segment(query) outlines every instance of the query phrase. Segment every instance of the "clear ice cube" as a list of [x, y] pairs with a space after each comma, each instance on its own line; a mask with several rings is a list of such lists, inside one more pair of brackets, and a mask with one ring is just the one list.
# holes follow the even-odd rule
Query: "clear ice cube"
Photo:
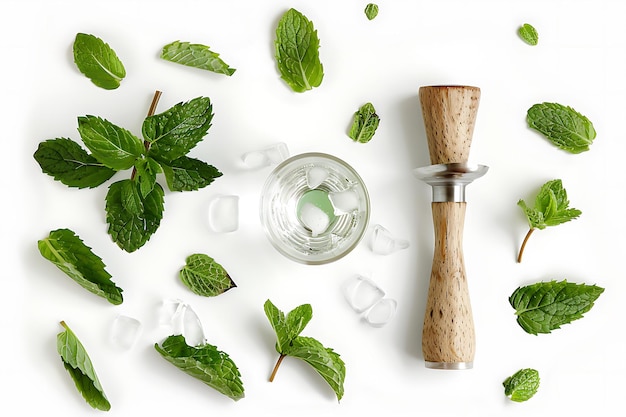
[[314, 166], [307, 170], [306, 175], [306, 179], [307, 185], [310, 189], [314, 189], [318, 187], [328, 178], [329, 174], [328, 170], [322, 167]]
[[371, 246], [373, 252], [377, 254], [388, 255], [395, 252], [409, 247], [409, 242], [406, 240], [394, 237], [388, 230], [380, 225], [375, 225], [372, 233]]
[[281, 141], [265, 148], [247, 152], [242, 155], [242, 160], [247, 167], [251, 169], [258, 169], [272, 165], [278, 164], [289, 157], [289, 151], [287, 145]]
[[359, 208], [359, 198], [356, 192], [351, 189], [346, 190], [330, 192], [328, 195], [331, 202], [334, 208], [335, 215], [347, 214]]
[[344, 286], [344, 295], [349, 304], [357, 313], [361, 313], [369, 309], [384, 298], [385, 292], [374, 282], [370, 279], [361, 275], [357, 275], [346, 282]]
[[239, 226], [239, 196], [235, 195], [218, 195], [210, 200], [208, 210], [208, 216], [209, 226], [212, 231], [219, 233], [227, 233], [236, 231]]
[[397, 303], [394, 299], [388, 298], [383, 298], [377, 302], [369, 309], [365, 315], [365, 319], [367, 323], [374, 327], [381, 327], [387, 324], [394, 316], [396, 312], [397, 308]]
[[330, 223], [330, 218], [322, 209], [311, 203], [306, 202], [299, 210], [299, 216], [300, 220], [305, 227], [311, 231], [311, 235], [315, 237], [327, 230]]
[[171, 335], [183, 335], [188, 345], [193, 346], [203, 345], [206, 341], [202, 325], [199, 318], [195, 312], [188, 304], [181, 300], [177, 299], [166, 300], [161, 304], [159, 314], [159, 325], [168, 327]]
[[110, 338], [112, 343], [115, 347], [127, 350], [133, 347], [141, 332], [142, 325], [139, 320], [125, 315], [117, 315], [112, 324]]

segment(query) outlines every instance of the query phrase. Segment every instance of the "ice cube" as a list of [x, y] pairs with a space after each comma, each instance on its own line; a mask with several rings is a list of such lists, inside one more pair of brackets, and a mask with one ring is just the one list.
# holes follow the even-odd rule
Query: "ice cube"
[[381, 327], [387, 324], [393, 317], [397, 309], [397, 304], [396, 300], [389, 298], [383, 298], [377, 302], [369, 309], [365, 315], [365, 319], [367, 323], [374, 327]]
[[209, 226], [212, 231], [219, 233], [229, 233], [237, 230], [239, 226], [239, 196], [235, 195], [218, 195], [211, 199], [208, 210]]
[[187, 345], [194, 346], [198, 346], [206, 342], [202, 325], [199, 318], [195, 312], [188, 304], [181, 300], [177, 299], [171, 300], [164, 300], [160, 307], [159, 316], [159, 324], [169, 328], [170, 335], [184, 335]]
[[313, 166], [307, 170], [306, 175], [306, 179], [307, 185], [310, 189], [314, 189], [320, 186], [329, 176], [329, 172], [323, 167]]
[[299, 217], [301, 222], [307, 229], [311, 231], [311, 235], [315, 237], [327, 230], [330, 223], [330, 218], [321, 208], [312, 203], [306, 202], [299, 209]]
[[359, 198], [357, 194], [353, 189], [349, 189], [347, 190], [330, 192], [328, 195], [331, 202], [334, 208], [334, 214], [339, 215], [349, 213], [359, 208]]
[[253, 169], [257, 169], [272, 165], [278, 164], [289, 157], [289, 151], [287, 145], [281, 141], [265, 148], [247, 152], [242, 155], [242, 160], [247, 167]]
[[377, 254], [388, 255], [392, 253], [409, 247], [409, 243], [407, 240], [396, 238], [385, 228], [378, 224], [375, 225], [372, 233], [371, 246], [373, 252]]
[[118, 315], [114, 320], [111, 329], [110, 339], [114, 346], [125, 350], [132, 348], [139, 336], [142, 326], [139, 320], [125, 315]]
[[361, 275], [357, 275], [346, 282], [344, 286], [344, 295], [349, 304], [357, 313], [361, 313], [369, 309], [385, 297], [385, 293], [375, 282], [368, 278]]

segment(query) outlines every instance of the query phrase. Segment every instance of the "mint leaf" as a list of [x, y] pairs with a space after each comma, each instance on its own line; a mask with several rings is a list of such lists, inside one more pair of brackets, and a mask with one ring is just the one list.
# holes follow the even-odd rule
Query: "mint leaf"
[[48, 237], [38, 241], [38, 248], [42, 256], [54, 264], [68, 276], [81, 286], [94, 294], [104, 298], [114, 305], [118, 305], [123, 302], [122, 289], [116, 286], [111, 280], [111, 275], [105, 270], [105, 266], [100, 257], [94, 254], [90, 248], [72, 231], [68, 229], [58, 229], [50, 232]]
[[281, 18], [276, 29], [275, 50], [275, 56], [281, 77], [295, 92], [304, 92], [320, 85], [323, 78], [323, 66], [319, 57], [319, 39], [312, 23], [300, 12], [291, 7]]
[[149, 156], [161, 161], [171, 162], [185, 155], [203, 139], [211, 125], [213, 114], [210, 99], [206, 97], [199, 97], [185, 103], [179, 103], [162, 113], [147, 117], [144, 121], [142, 128], [144, 139], [150, 143]]
[[209, 297], [217, 296], [236, 286], [232, 279], [224, 268], [212, 258], [204, 254], [193, 254], [186, 258], [186, 264], [181, 270], [179, 274], [182, 281], [191, 291], [198, 295]]
[[596, 136], [596, 132], [590, 120], [570, 107], [555, 103], [543, 103], [534, 105], [527, 111], [527, 122], [529, 127], [534, 129], [541, 133], [553, 144], [559, 148], [573, 154], [577, 154], [588, 150]]
[[139, 185], [139, 189], [142, 197], [146, 197], [154, 188], [156, 184], [156, 178], [158, 173], [162, 172], [161, 167], [157, 161], [149, 157], [145, 157], [136, 161], [135, 166], [136, 171], [135, 178]]
[[97, 86], [109, 90], [118, 88], [126, 73], [124, 66], [111, 47], [99, 38], [89, 34], [77, 33], [73, 46], [74, 61], [80, 72], [90, 79]]
[[37, 150], [34, 154], [34, 158], [41, 168], [43, 172], [51, 176], [56, 180], [70, 187], [85, 188], [92, 188], [100, 185], [112, 177], [117, 172], [102, 164], [92, 156], [87, 153], [79, 144], [68, 138], [58, 138], [56, 139], [50, 139], [40, 143]]
[[368, 3], [364, 11], [365, 14], [368, 19], [368, 20], [372, 20], [377, 17], [379, 10], [379, 9], [378, 5], [373, 3]]
[[219, 56], [219, 54], [212, 52], [208, 46], [200, 44], [193, 44], [186, 42], [175, 41], [162, 47], [161, 58], [171, 62], [205, 70], [230, 76], [237, 70], [230, 68]]
[[127, 179], [112, 184], [109, 188], [106, 198], [106, 218], [108, 226], [108, 232], [119, 247], [128, 252], [133, 252], [143, 246], [158, 229], [164, 211], [164, 191], [158, 183], [155, 184], [153, 190], [144, 197], [142, 196], [139, 185], [133, 180]]
[[312, 307], [308, 304], [300, 305], [286, 315], [275, 306], [271, 301], [267, 300], [264, 305], [264, 311], [277, 336], [276, 349], [279, 354], [279, 358], [270, 377], [270, 382], [273, 380], [282, 361], [287, 355], [303, 360], [314, 368], [324, 379], [334, 391], [339, 401], [344, 394], [345, 364], [339, 355], [329, 348], [325, 348], [322, 344], [313, 338], [299, 336], [312, 317]]
[[374, 106], [368, 102], [359, 108], [359, 110], [354, 114], [354, 118], [352, 126], [349, 132], [349, 137], [356, 142], [362, 143], [366, 143], [370, 141], [374, 135], [378, 127], [380, 121], [380, 117], [376, 113]]
[[215, 346], [207, 344], [196, 347], [189, 346], [182, 335], [174, 335], [168, 337], [161, 345], [155, 344], [155, 349], [169, 362], [187, 374], [199, 380], [235, 401], [244, 398], [244, 389], [239, 370], [233, 360], [224, 352], [218, 350]]
[[78, 118], [78, 130], [83, 141], [96, 159], [106, 166], [114, 170], [123, 170], [131, 168], [135, 162], [145, 151], [142, 141], [124, 128], [119, 127], [108, 121], [99, 117], [87, 115]]
[[518, 402], [522, 402], [526, 401], [534, 396], [538, 390], [540, 383], [539, 373], [535, 369], [527, 368], [518, 371], [514, 374], [506, 379], [503, 383], [505, 394], [508, 397], [513, 401]]
[[562, 325], [570, 323], [575, 320], [582, 318], [584, 313], [588, 312], [593, 306], [598, 297], [603, 293], [604, 289], [595, 285], [577, 284], [564, 281], [554, 281], [538, 283], [517, 288], [509, 298], [510, 305], [516, 310], [518, 324], [529, 334], [549, 333]]
[[184, 156], [170, 162], [162, 162], [161, 164], [168, 186], [171, 191], [191, 191], [206, 187], [213, 182], [214, 179], [222, 176], [222, 173], [215, 167], [200, 160]]
[[520, 26], [518, 30], [518, 34], [523, 41], [530, 45], [534, 46], [538, 44], [538, 34], [536, 30], [532, 25], [526, 23]]
[[86, 350], [80, 341], [63, 320], [60, 323], [65, 330], [61, 332], [57, 335], [57, 351], [60, 356], [64, 366], [72, 378], [76, 387], [86, 401], [92, 408], [104, 411], [109, 411], [111, 406], [105, 394], [98, 378], [91, 360]]
[[537, 196], [533, 207], [529, 207], [524, 200], [519, 200], [517, 204], [521, 207], [527, 218], [530, 228], [522, 244], [518, 257], [518, 262], [521, 262], [522, 256], [527, 242], [530, 236], [535, 229], [544, 229], [549, 226], [555, 226], [577, 218], [583, 213], [579, 210], [574, 208], [569, 208], [569, 202], [566, 191], [560, 179], [556, 179], [547, 182], [542, 186]]

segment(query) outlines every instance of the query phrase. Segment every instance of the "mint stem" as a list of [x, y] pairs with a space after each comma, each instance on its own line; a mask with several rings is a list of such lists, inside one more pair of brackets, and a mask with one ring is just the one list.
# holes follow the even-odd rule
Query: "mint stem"
[[524, 250], [528, 240], [535, 228], [530, 228], [525, 237], [522, 244], [518, 255], [517, 262], [520, 263], [521, 263]]
[[286, 355], [282, 354], [281, 353], [274, 367], [269, 379], [270, 382], [273, 382], [279, 367]]
[[[155, 114], [159, 100], [162, 94], [162, 92], [158, 90], [156, 90], [147, 114], [147, 118]], [[144, 146], [146, 150], [146, 154], [147, 153], [150, 147], [150, 142], [144, 140]], [[131, 176], [131, 180], [135, 178], [136, 172], [136, 167], [133, 167], [133, 170]]]

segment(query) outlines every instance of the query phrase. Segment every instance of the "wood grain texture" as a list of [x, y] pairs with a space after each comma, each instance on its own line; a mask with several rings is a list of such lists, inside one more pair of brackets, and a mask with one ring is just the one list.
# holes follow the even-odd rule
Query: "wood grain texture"
[[419, 88], [419, 94], [430, 156], [431, 164], [443, 164], [464, 162], [468, 161], [469, 154], [480, 97], [480, 91], [479, 87], [463, 86], [427, 86]]
[[422, 348], [425, 361], [440, 363], [473, 363], [475, 351], [475, 332], [463, 256], [462, 243], [466, 203], [443, 202], [445, 203], [432, 203], [432, 211], [435, 236], [435, 245], [422, 338]]

